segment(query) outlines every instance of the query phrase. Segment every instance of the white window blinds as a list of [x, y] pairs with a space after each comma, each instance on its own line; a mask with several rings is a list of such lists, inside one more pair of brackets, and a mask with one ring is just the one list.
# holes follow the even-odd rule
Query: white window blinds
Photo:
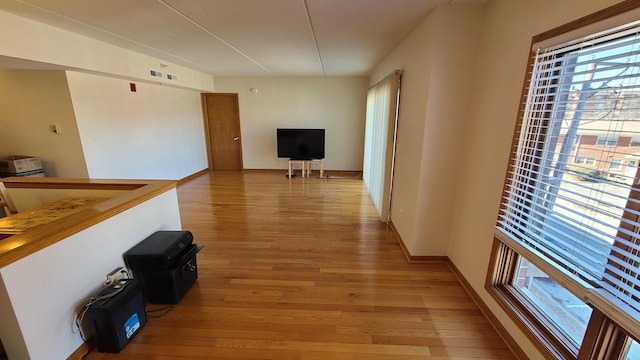
[[363, 181], [369, 192], [380, 217], [383, 221], [387, 221], [390, 204], [393, 160], [393, 153], [395, 146], [395, 136], [400, 86], [401, 71], [397, 70], [369, 89], [367, 97], [365, 136], [363, 167]]
[[640, 150], [634, 142], [640, 135], [640, 39], [638, 24], [631, 24], [536, 52], [517, 143], [511, 156], [497, 227], [506, 235], [538, 253], [544, 254], [545, 258], [596, 288], [604, 291], [629, 312], [639, 313], [640, 308], [640, 188], [638, 177]]

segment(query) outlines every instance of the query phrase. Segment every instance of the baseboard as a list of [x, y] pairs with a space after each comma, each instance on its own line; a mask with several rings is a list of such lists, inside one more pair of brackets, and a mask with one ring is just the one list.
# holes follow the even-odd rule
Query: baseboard
[[462, 285], [465, 290], [480, 309], [483, 314], [505, 342], [517, 359], [522, 360], [528, 360], [529, 358], [511, 335], [505, 328], [478, 294], [451, 260], [447, 258], [447, 264]]
[[[331, 176], [345, 176], [361, 178], [362, 171], [352, 170], [338, 170], [324, 169], [325, 177], [329, 172]], [[281, 173], [286, 174], [289, 169], [246, 169], [246, 168], [241, 171], [248, 173]], [[319, 174], [319, 169], [313, 167], [312, 171], [312, 176]], [[294, 172], [298, 172], [299, 177], [300, 169], [298, 168], [294, 170], [293, 168]]]
[[89, 353], [91, 349], [91, 347], [85, 342], [86, 343], [82, 343], [80, 347], [73, 352], [67, 359], [68, 360], [81, 360], [85, 358], [85, 355]]
[[287, 173], [288, 169], [246, 169], [246, 168], [241, 171], [244, 173], [259, 173], [278, 174], [283, 175]]
[[[324, 170], [325, 174], [324, 173], [325, 179], [356, 178], [360, 179], [362, 175], [361, 171], [333, 170]], [[245, 173], [251, 173], [276, 174], [285, 176], [288, 170], [286, 169], [243, 169], [242, 172]], [[204, 169], [200, 171], [178, 180], [176, 184], [180, 185], [195, 178], [208, 173], [211, 170], [207, 169]], [[316, 169], [312, 170], [311, 178], [318, 178], [319, 171]], [[220, 172], [226, 172], [224, 171], [217, 171]]]
[[509, 333], [503, 326], [490, 309], [455, 265], [447, 256], [412, 256], [406, 247], [394, 224], [390, 221], [388, 224], [391, 231], [395, 237], [404, 254], [407, 261], [413, 263], [433, 261], [441, 261], [446, 262], [448, 266], [455, 275], [465, 290], [479, 308], [483, 314], [488, 320], [492, 326], [498, 333], [517, 359], [522, 360], [530, 359]]
[[412, 263], [417, 262], [448, 261], [448, 256], [415, 256], [411, 255], [393, 223], [393, 222], [389, 221], [388, 226], [402, 250], [404, 255], [408, 262]]
[[209, 172], [209, 169], [204, 169], [200, 171], [199, 171], [184, 178], [178, 180], [176, 184], [180, 185], [199, 176], [203, 175]]

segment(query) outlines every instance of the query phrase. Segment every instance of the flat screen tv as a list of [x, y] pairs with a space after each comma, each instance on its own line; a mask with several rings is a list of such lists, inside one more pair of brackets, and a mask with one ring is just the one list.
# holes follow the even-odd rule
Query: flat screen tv
[[289, 158], [295, 160], [320, 159], [324, 159], [325, 155], [325, 129], [304, 129], [282, 128], [277, 128], [277, 146], [279, 158]]

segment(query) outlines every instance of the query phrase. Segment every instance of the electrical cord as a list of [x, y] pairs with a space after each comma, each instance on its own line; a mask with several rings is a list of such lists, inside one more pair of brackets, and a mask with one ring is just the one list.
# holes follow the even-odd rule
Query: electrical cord
[[[149, 310], [145, 312], [146, 316], [150, 318], [160, 318], [164, 316], [173, 310], [174, 306], [167, 306], [153, 310]], [[153, 315], [153, 313], [157, 313], [155, 312], [163, 312], [159, 315]]]
[[[83, 341], [88, 347], [88, 349], [81, 357], [82, 360], [86, 360], [87, 356], [92, 352], [95, 347], [94, 342], [89, 342], [83, 331], [82, 326], [84, 322], [86, 314], [90, 307], [97, 302], [111, 298], [123, 291], [127, 284], [127, 281], [122, 282], [122, 280], [127, 280], [132, 279], [129, 272], [125, 267], [120, 269], [122, 275], [125, 275], [117, 285], [112, 279], [108, 278], [106, 282], [96, 291], [94, 295], [90, 296], [74, 318], [75, 329], [72, 325], [72, 333], [78, 333]], [[115, 289], [114, 291], [104, 294], [102, 293], [108, 289]]]
[[[86, 302], [82, 307], [74, 319], [75, 328], [71, 330], [74, 333], [78, 332], [85, 343], [87, 341], [83, 333], [81, 326], [85, 315], [90, 306], [94, 303], [99, 300], [95, 295], [88, 298]], [[96, 293], [96, 295], [99, 294], [106, 289], [110, 287], [110, 285], [103, 285]]]
[[[126, 279], [131, 279], [131, 276], [129, 272], [126, 268], [120, 268], [119, 272], [122, 274], [123, 274], [126, 276], [122, 279], [128, 280]], [[104, 285], [110, 285], [114, 283], [111, 280], [110, 282], [109, 275], [107, 281], [105, 281]]]
[[[91, 305], [98, 301], [110, 298], [121, 292], [125, 288], [122, 286], [112, 293], [104, 295], [98, 295], [112, 286], [111, 284], [102, 286], [97, 292], [95, 296], [90, 297], [87, 302], [82, 308], [75, 318], [75, 325], [80, 336], [84, 343], [88, 345], [88, 349], [85, 354], [81, 358], [82, 360], [86, 360], [86, 358], [93, 350], [95, 346], [93, 343], [89, 343], [87, 338], [86, 338], [82, 329], [82, 323], [84, 322], [84, 318], [87, 312]], [[72, 333], [76, 333], [75, 329], [72, 329]]]
[[[93, 348], [93, 344], [89, 344], [82, 329], [82, 325], [84, 321], [85, 316], [90, 307], [95, 303], [99, 301], [108, 299], [113, 297], [121, 292], [125, 288], [126, 284], [123, 284], [117, 288], [111, 283], [107, 282], [92, 296], [88, 298], [85, 304], [77, 314], [74, 319], [75, 328], [72, 328], [72, 333], [78, 332], [83, 342], [90, 346], [89, 350], [87, 352], [83, 357], [84, 358], [90, 353]], [[106, 290], [112, 288], [116, 290], [107, 294], [101, 294]], [[124, 280], [130, 279], [129, 273], [125, 270], [126, 277]]]
[[325, 175], [322, 177], [318, 176], [319, 179], [353, 179], [362, 178], [362, 173], [358, 173], [357, 175], [349, 176], [337, 176]]

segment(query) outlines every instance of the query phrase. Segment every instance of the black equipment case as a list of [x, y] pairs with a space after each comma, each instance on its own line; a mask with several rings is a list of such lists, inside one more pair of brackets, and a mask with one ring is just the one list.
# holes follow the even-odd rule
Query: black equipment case
[[141, 282], [135, 279], [125, 279], [105, 289], [96, 295], [97, 300], [91, 303], [86, 312], [85, 318], [94, 336], [99, 352], [119, 353], [130, 341], [146, 324], [146, 317]]
[[188, 231], [158, 231], [151, 235], [124, 254], [125, 261], [134, 274], [134, 278], [141, 278], [147, 299], [150, 303], [169, 304], [175, 304], [179, 302], [197, 279], [197, 268], [196, 255], [199, 249], [193, 242], [193, 235]]

